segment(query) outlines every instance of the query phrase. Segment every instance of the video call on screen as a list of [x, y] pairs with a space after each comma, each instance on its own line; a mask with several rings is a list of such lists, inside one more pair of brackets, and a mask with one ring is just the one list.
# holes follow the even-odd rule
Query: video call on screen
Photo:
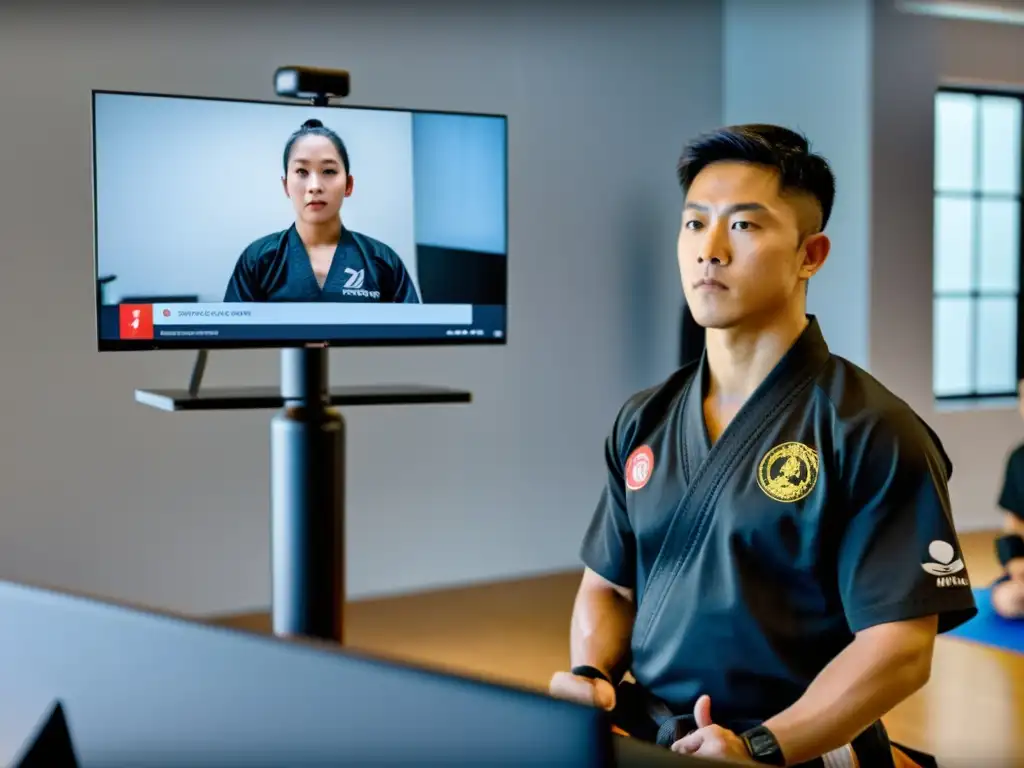
[[[204, 340], [249, 342], [435, 339], [452, 341], [504, 337], [507, 273], [507, 120], [502, 116], [238, 101], [97, 91], [93, 94], [96, 276], [100, 341], [201, 345]], [[348, 156], [352, 192], [341, 201], [340, 218], [354, 239], [335, 253], [329, 275], [316, 277], [295, 230], [307, 214], [285, 188], [285, 147], [290, 137], [312, 118], [342, 141]], [[250, 258], [259, 243], [265, 244], [261, 261]]]

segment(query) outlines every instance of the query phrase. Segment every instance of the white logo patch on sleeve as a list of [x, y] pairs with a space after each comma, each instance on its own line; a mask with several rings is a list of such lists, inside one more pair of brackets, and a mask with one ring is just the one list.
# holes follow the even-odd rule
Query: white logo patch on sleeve
[[963, 560], [957, 557], [954, 547], [946, 541], [935, 540], [928, 546], [928, 553], [931, 559], [921, 564], [924, 572], [937, 577], [937, 586], [942, 587], [970, 586], [968, 580], [963, 577], [954, 575], [964, 570], [965, 566]]

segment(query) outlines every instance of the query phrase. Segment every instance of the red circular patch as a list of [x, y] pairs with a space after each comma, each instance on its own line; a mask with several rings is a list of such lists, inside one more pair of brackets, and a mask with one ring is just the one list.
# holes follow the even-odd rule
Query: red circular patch
[[627, 488], [634, 491], [641, 489], [647, 484], [653, 470], [654, 458], [652, 450], [648, 446], [643, 445], [633, 451], [627, 460], [625, 468], [625, 480]]

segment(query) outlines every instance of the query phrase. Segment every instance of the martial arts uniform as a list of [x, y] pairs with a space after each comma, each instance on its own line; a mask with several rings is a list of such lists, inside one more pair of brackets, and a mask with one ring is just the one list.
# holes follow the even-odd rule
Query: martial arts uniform
[[373, 238], [343, 227], [330, 269], [322, 289], [313, 270], [308, 254], [294, 224], [286, 230], [262, 237], [250, 244], [239, 257], [228, 284], [224, 302], [358, 302], [419, 303], [420, 299], [412, 280], [401, 258], [387, 245]]
[[1014, 449], [1008, 457], [1005, 469], [1003, 483], [998, 502], [999, 507], [1024, 522], [1024, 443]]
[[700, 694], [710, 694], [714, 722], [740, 733], [791, 706], [805, 691], [817, 674], [854, 639], [854, 633], [877, 624], [939, 613], [940, 633], [962, 624], [977, 612], [953, 523], [946, 486], [953, 468], [936, 435], [909, 407], [862, 370], [830, 352], [813, 315], [807, 328], [712, 446], [702, 410], [709, 379], [706, 352], [659, 385], [636, 394], [620, 409], [606, 442], [607, 483], [584, 539], [582, 560], [608, 581], [635, 590], [637, 607], [628, 667], [638, 686], [621, 690], [621, 716], [636, 715], [638, 694], [647, 704], [645, 716], [622, 727], [635, 735], [654, 719], [648, 737], [667, 745], [693, 727], [688, 719]]
[[[1003, 483], [998, 502], [998, 507], [1024, 522], [1024, 443], [1013, 450], [1009, 456], [1006, 464]], [[1002, 575], [996, 579], [992, 586], [1010, 580], [1010, 575], [1004, 571]]]

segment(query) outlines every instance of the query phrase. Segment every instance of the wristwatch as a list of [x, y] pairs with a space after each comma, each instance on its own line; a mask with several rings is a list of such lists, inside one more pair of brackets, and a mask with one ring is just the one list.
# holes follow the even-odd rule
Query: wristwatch
[[611, 684], [612, 682], [608, 675], [599, 669], [589, 665], [577, 665], [570, 670], [571, 674], [581, 677], [592, 679], [601, 679]]
[[740, 735], [751, 757], [757, 762], [769, 765], [782, 766], [786, 764], [781, 748], [773, 733], [766, 727], [762, 725], [749, 729]]

